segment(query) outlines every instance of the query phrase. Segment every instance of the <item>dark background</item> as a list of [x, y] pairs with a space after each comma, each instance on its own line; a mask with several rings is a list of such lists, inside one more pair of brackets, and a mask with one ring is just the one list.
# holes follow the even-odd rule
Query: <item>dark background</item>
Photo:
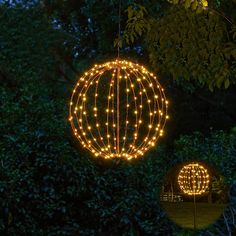
[[[198, 235], [231, 235], [235, 234], [236, 172], [236, 115], [235, 58], [233, 53], [235, 49], [234, 28], [225, 18], [219, 16], [210, 21], [207, 14], [197, 14], [193, 11], [185, 9], [182, 5], [174, 6], [166, 1], [135, 1], [147, 10], [145, 20], [158, 29], [158, 34], [153, 38], [145, 31], [131, 43], [124, 42], [121, 51], [121, 57], [142, 64], [159, 75], [161, 83], [165, 89], [170, 105], [169, 114], [171, 119], [167, 122], [165, 135], [161, 142], [141, 159], [128, 162], [124, 160], [106, 161], [102, 159], [96, 160], [73, 139], [67, 117], [70, 94], [79, 75], [96, 63], [116, 58], [117, 51], [113, 44], [117, 37], [118, 21], [118, 2], [110, 0], [68, 1], [43, 1], [1, 1], [0, 10], [0, 119], [0, 229], [1, 235], [162, 235], [191, 235], [192, 231], [184, 230], [169, 221], [159, 202], [160, 189], [166, 174], [173, 166], [184, 161], [195, 160], [203, 160], [224, 175], [229, 188], [229, 205], [223, 216], [213, 225], [206, 229], [198, 231]], [[199, 63], [197, 59], [202, 60], [202, 47], [206, 47], [199, 33], [195, 35], [191, 31], [198, 29], [201, 24], [211, 30], [211, 23], [217, 35], [211, 40], [207, 37], [213, 48], [213, 52], [209, 51], [206, 61], [209, 65], [187, 71], [184, 69]], [[223, 13], [235, 21], [235, 1], [222, 1], [210, 1], [212, 7]], [[138, 7], [132, 1], [123, 1], [121, 9], [121, 27], [123, 36], [128, 17], [126, 9], [130, 6]], [[183, 59], [184, 43], [185, 38], [191, 41], [191, 55], [176, 67], [173, 66]], [[170, 29], [179, 30], [180, 22], [186, 22], [182, 30], [191, 33], [171, 38]], [[191, 25], [181, 18], [196, 17], [195, 24]], [[161, 35], [170, 46], [162, 45]], [[162, 30], [158, 24], [167, 25]], [[216, 26], [223, 27], [218, 32]], [[181, 46], [179, 51], [179, 39]]]

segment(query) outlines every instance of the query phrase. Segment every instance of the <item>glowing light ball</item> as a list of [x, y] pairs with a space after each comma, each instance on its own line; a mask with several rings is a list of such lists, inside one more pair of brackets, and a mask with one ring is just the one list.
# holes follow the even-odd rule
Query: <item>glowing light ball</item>
[[168, 118], [167, 111], [168, 102], [165, 96], [164, 91], [155, 75], [147, 70], [142, 66], [125, 60], [115, 60], [99, 65], [95, 65], [80, 78], [73, 90], [70, 102], [69, 113], [69, 120], [75, 136], [85, 148], [92, 152], [96, 157], [100, 156], [104, 158], [124, 158], [129, 159], [136, 158], [143, 155], [147, 150], [155, 145], [159, 137], [163, 135], [163, 129]]
[[185, 165], [180, 171], [178, 177], [178, 183], [180, 187], [180, 188], [185, 194], [192, 195], [200, 195], [204, 193], [207, 189], [209, 185], [209, 175], [207, 169], [203, 167], [203, 166], [196, 163], [190, 163], [192, 164]]

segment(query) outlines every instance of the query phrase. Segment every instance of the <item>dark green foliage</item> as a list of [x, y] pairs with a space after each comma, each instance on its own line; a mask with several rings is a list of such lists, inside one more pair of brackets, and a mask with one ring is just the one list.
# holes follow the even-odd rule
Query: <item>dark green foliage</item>
[[[48, 15], [53, 19], [57, 19], [58, 22], [60, 22], [62, 28], [65, 29], [68, 34], [69, 35], [77, 40], [77, 44], [74, 49], [80, 57], [86, 57], [92, 58], [96, 54], [103, 54], [107, 55], [112, 53], [116, 55], [116, 48], [114, 48], [113, 43], [114, 39], [118, 37], [118, 10], [119, 2], [111, 0], [105, 0], [99, 1], [95, 0], [85, 1], [73, 1], [67, 0], [51, 1], [43, 0], [44, 8]], [[132, 0], [126, 2], [126, 1], [122, 3], [122, 10], [127, 8], [128, 4], [135, 2]], [[126, 19], [122, 19], [122, 24], [124, 24]]]
[[202, 12], [208, 5], [208, 0], [169, 0], [167, 1], [173, 4], [178, 4], [183, 5], [186, 9], [190, 9], [194, 11], [198, 14]]
[[[123, 39], [129, 44], [131, 40], [131, 43], [134, 43], [135, 38], [142, 35], [145, 31], [149, 30], [149, 24], [147, 20], [145, 19], [144, 15], [148, 13], [147, 12], [145, 8], [143, 6], [139, 5], [135, 5], [133, 6], [129, 6], [127, 10], [128, 15], [128, 19], [126, 27], [126, 31], [124, 32]], [[127, 33], [128, 31], [128, 35]]]
[[[1, 52], [1, 115], [2, 121], [0, 125], [1, 138], [0, 193], [1, 210], [0, 217], [0, 232], [4, 235], [123, 235], [135, 234], [139, 231], [151, 236], [155, 232], [162, 232], [167, 235], [171, 232], [167, 221], [160, 209], [158, 202], [158, 190], [156, 168], [150, 162], [133, 166], [125, 163], [120, 166], [103, 166], [107, 163], [99, 164], [87, 158], [85, 150], [81, 152], [77, 150], [69, 132], [69, 125], [66, 120], [67, 114], [70, 85], [63, 83], [57, 77], [56, 70], [58, 62], [52, 53], [58, 45], [63, 42], [64, 36], [61, 32], [53, 30], [40, 10], [17, 10], [9, 9], [4, 16], [0, 19], [2, 27], [5, 29], [1, 35], [1, 45], [6, 45]], [[164, 225], [161, 229], [157, 228], [160, 224]], [[20, 24], [12, 24], [19, 20]], [[149, 172], [149, 176], [144, 175]]]
[[[206, 3], [208, 3], [204, 0], [200, 1], [189, 1], [191, 0], [181, 1], [170, 1], [177, 5], [165, 10], [163, 16], [156, 12], [156, 15], [151, 16], [143, 6], [139, 6], [138, 10], [131, 7], [128, 8], [128, 19], [123, 39], [128, 43], [132, 42], [142, 34], [146, 40], [146, 48], [149, 54], [149, 58], [154, 68], [158, 68], [157, 71], [170, 75], [175, 79], [184, 79], [185, 82], [191, 80], [199, 82], [202, 85], [207, 85], [212, 92], [214, 87], [221, 88], [226, 88], [235, 83], [236, 75], [236, 57], [235, 25], [233, 20], [222, 12], [211, 8], [203, 10]], [[225, 11], [231, 14], [230, 7], [234, 8], [235, 4], [230, 1], [231, 5]], [[191, 6], [192, 10], [189, 9]]]
[[216, 86], [219, 88], [222, 87], [228, 88], [230, 83], [234, 83], [236, 74], [235, 63], [231, 63], [236, 59], [233, 54], [236, 48], [236, 44], [232, 42], [228, 43], [226, 27], [219, 16], [211, 14], [206, 14], [198, 15], [181, 7], [172, 7], [169, 11], [166, 16], [158, 20], [152, 20], [151, 25], [151, 29], [148, 34], [147, 39], [148, 48], [150, 55], [150, 59], [153, 65], [158, 65], [159, 68], [166, 73], [170, 73], [174, 79], [183, 78], [186, 80], [197, 80], [203, 85], [207, 84], [211, 90]]
[[0, 16], [1, 23], [1, 33], [0, 37], [1, 45], [1, 52], [0, 56], [1, 64], [1, 71], [12, 75], [13, 79], [15, 75], [30, 79], [36, 73], [44, 77], [46, 72], [55, 63], [52, 58], [48, 58], [47, 64], [43, 59], [49, 55], [49, 53], [54, 54], [52, 45], [60, 45], [63, 41], [63, 34], [60, 34], [52, 29], [51, 25], [47, 23], [46, 16], [42, 14], [41, 10], [32, 9], [24, 12], [20, 9], [9, 9], [2, 7]]

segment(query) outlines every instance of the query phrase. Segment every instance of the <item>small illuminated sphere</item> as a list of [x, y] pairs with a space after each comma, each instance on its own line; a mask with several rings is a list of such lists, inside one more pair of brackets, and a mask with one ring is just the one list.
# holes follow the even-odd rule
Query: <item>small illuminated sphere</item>
[[209, 175], [207, 169], [202, 166], [202, 165], [195, 163], [190, 163], [192, 164], [185, 165], [180, 171], [178, 177], [178, 183], [180, 188], [185, 194], [192, 195], [200, 195], [204, 193], [207, 189], [209, 185]]
[[92, 152], [96, 157], [100, 156], [104, 158], [124, 158], [129, 159], [136, 158], [143, 155], [148, 149], [156, 145], [159, 137], [163, 135], [163, 130], [166, 121], [169, 117], [167, 113], [168, 102], [165, 96], [164, 91], [155, 75], [147, 70], [142, 66], [125, 60], [117, 60], [98, 65], [96, 65], [79, 78], [77, 83], [73, 90], [69, 107], [69, 120], [75, 136], [85, 148]]

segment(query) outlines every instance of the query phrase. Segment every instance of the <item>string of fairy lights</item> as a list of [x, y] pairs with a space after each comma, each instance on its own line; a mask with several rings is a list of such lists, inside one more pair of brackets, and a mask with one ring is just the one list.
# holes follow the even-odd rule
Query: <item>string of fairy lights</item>
[[85, 148], [92, 152], [96, 157], [100, 156], [106, 158], [122, 157], [128, 159], [136, 158], [143, 155], [148, 149], [154, 146], [158, 140], [164, 133], [163, 129], [169, 116], [167, 114], [168, 102], [165, 96], [164, 90], [161, 86], [156, 76], [141, 65], [127, 61], [118, 59], [98, 65], [97, 64], [80, 78], [73, 90], [70, 102], [69, 113], [69, 120], [75, 136]]
[[201, 165], [197, 163], [190, 163], [192, 164], [185, 165], [180, 171], [178, 177], [178, 183], [180, 188], [185, 194], [192, 195], [200, 195], [204, 193], [207, 189], [209, 185], [209, 175], [207, 169], [205, 168]]

